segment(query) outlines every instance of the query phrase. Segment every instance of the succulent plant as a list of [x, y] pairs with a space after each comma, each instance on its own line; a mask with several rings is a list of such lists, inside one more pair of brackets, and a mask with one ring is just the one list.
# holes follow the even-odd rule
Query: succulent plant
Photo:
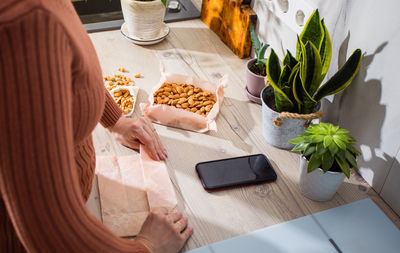
[[250, 32], [252, 43], [253, 48], [255, 53], [256, 58], [256, 62], [255, 64], [257, 67], [259, 71], [259, 73], [265, 73], [266, 64], [265, 53], [267, 49], [269, 46], [269, 44], [265, 44], [260, 41], [255, 31], [254, 25], [251, 22], [250, 24]]
[[310, 127], [293, 139], [288, 142], [295, 145], [292, 150], [294, 152], [300, 152], [309, 161], [307, 171], [311, 172], [320, 167], [325, 173], [333, 168], [339, 168], [349, 179], [351, 167], [358, 171], [356, 156], [360, 154], [356, 147], [354, 147], [355, 139], [349, 135], [348, 136], [349, 131], [329, 123], [312, 124]]
[[329, 33], [324, 23], [323, 18], [321, 21], [318, 8], [310, 17], [297, 40], [297, 50], [295, 58], [288, 49], [282, 63], [282, 68], [279, 58], [273, 49], [272, 49], [267, 61], [266, 67], [267, 77], [274, 90], [276, 108], [280, 112], [295, 112], [303, 114], [311, 113], [316, 106], [323, 97], [339, 93], [349, 85], [359, 70], [362, 54], [361, 49], [356, 49], [343, 66], [327, 81], [321, 85], [328, 71], [332, 55], [332, 47]]

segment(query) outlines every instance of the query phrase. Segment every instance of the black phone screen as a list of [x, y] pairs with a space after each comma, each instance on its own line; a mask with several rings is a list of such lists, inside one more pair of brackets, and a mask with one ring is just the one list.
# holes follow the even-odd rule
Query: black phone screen
[[203, 185], [206, 190], [214, 190], [222, 188], [244, 185], [254, 184], [276, 180], [277, 176], [266, 156], [262, 154], [254, 155], [219, 160], [199, 163], [196, 166], [196, 170], [201, 180]]

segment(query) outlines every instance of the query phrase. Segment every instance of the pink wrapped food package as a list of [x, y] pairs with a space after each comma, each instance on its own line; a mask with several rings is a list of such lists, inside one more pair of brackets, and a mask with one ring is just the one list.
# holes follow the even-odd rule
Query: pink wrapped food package
[[166, 207], [171, 211], [177, 207], [177, 199], [164, 162], [152, 160], [144, 149], [140, 147], [140, 155], [134, 155], [117, 157], [111, 156], [98, 156], [97, 159], [96, 173], [98, 177], [98, 182], [103, 224], [119, 236], [124, 237], [137, 235], [140, 231], [141, 227], [148, 215], [149, 211], [157, 207]]
[[[141, 109], [144, 115], [154, 122], [159, 124], [202, 133], [212, 130], [216, 131], [217, 129], [215, 119], [218, 114], [224, 98], [224, 90], [227, 86], [228, 80], [227, 76], [225, 76], [219, 80], [218, 84], [216, 84], [190, 76], [183, 75], [165, 72], [164, 68], [161, 66], [161, 77], [160, 81], [153, 89], [148, 101], [140, 104]], [[164, 83], [172, 83], [182, 85], [192, 85], [205, 91], [211, 92], [215, 97], [215, 103], [206, 117], [189, 111], [164, 104], [155, 104], [153, 95], [161, 88]]]

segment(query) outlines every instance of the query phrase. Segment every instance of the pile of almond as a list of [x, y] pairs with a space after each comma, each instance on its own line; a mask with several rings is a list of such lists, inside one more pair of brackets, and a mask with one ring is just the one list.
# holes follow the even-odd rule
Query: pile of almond
[[134, 103], [134, 99], [129, 90], [127, 89], [121, 89], [123, 90], [115, 91], [112, 95], [114, 99], [114, 100], [122, 110], [124, 114], [127, 114], [132, 111]]
[[105, 83], [105, 85], [108, 91], [109, 91], [119, 86], [133, 86], [136, 84], [131, 80], [132, 79], [121, 74], [113, 74], [115, 75], [111, 77], [109, 76], [104, 76], [103, 79]]
[[153, 94], [154, 98], [154, 104], [163, 104], [179, 108], [196, 113], [205, 117], [208, 115], [215, 103], [215, 99], [214, 94], [208, 91], [203, 91], [201, 88], [195, 87], [192, 85], [171, 83], [165, 83]]

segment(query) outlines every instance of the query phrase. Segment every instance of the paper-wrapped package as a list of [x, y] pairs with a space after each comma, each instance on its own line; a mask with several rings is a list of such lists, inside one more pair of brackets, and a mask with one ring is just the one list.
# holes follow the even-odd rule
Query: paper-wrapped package
[[[228, 80], [227, 76], [225, 76], [219, 80], [218, 85], [195, 77], [172, 73], [165, 72], [164, 68], [161, 66], [161, 78], [158, 84], [153, 88], [148, 100], [146, 103], [141, 103], [140, 106], [144, 116], [149, 118], [153, 122], [164, 125], [202, 133], [212, 130], [216, 131], [217, 129], [215, 119], [218, 114], [224, 98], [224, 88], [227, 87]], [[155, 104], [153, 94], [165, 83], [171, 83], [192, 85], [205, 91], [209, 91], [215, 95], [216, 101], [209, 114], [205, 117], [189, 111], [163, 104]]]
[[146, 151], [141, 146], [139, 155], [122, 156], [118, 157], [110, 156], [97, 156], [96, 173], [98, 177], [98, 182], [103, 223], [107, 227], [119, 236], [124, 237], [137, 235], [150, 210], [159, 207], [166, 207], [171, 211], [175, 209], [177, 205], [177, 199], [164, 162], [152, 160]]

